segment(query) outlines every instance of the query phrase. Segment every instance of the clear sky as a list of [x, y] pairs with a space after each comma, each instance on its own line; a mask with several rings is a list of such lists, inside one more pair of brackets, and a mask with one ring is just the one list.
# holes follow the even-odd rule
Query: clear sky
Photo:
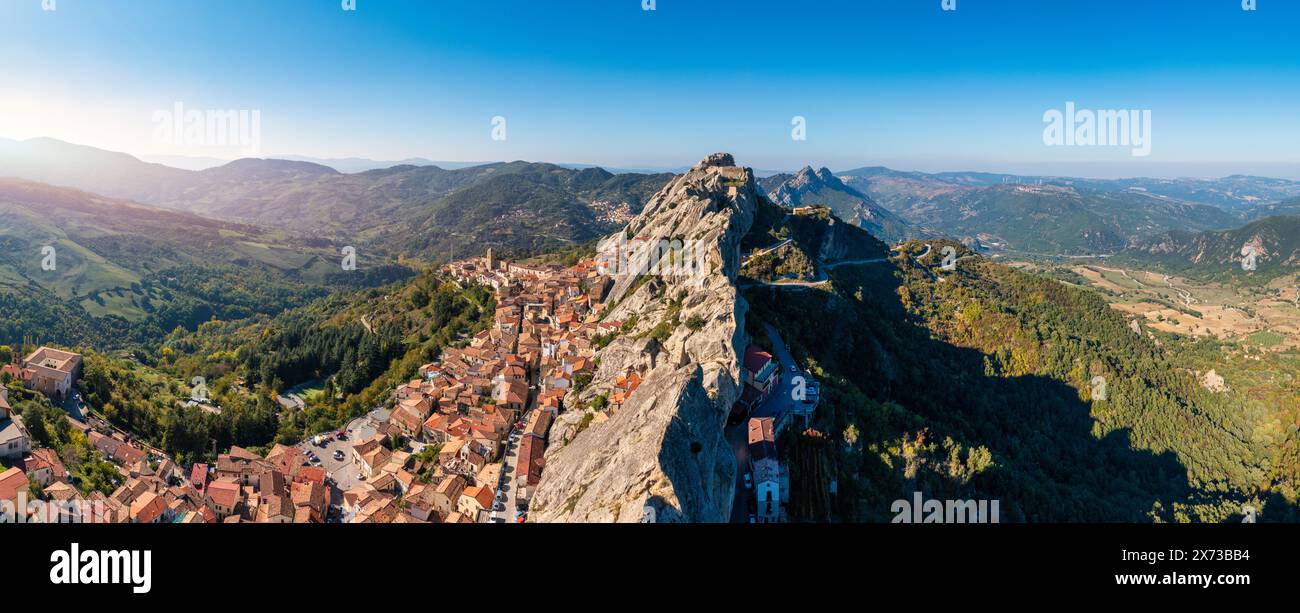
[[[132, 153], [238, 157], [238, 150], [157, 142], [153, 116], [179, 100], [188, 109], [259, 110], [262, 153], [476, 161], [519, 159], [632, 167], [681, 167], [722, 149], [757, 169], [824, 165], [839, 170], [871, 164], [922, 170], [967, 169], [1099, 176], [1261, 174], [1300, 176], [1300, 1], [1259, 0], [1256, 12], [1242, 11], [1240, 0], [957, 0], [957, 11], [943, 11], [940, 0], [656, 0], [654, 11], [642, 11], [642, 0], [357, 0], [356, 11], [343, 11], [339, 0], [55, 0], [55, 11], [42, 11], [42, 0], [0, 0], [0, 138], [51, 137]], [[1138, 159], [1125, 147], [1050, 147], [1043, 145], [1043, 113], [1069, 101], [1087, 109], [1151, 109], [1152, 155]], [[492, 140], [492, 117], [506, 117], [506, 140]], [[795, 115], [807, 120], [807, 140], [790, 138]]]

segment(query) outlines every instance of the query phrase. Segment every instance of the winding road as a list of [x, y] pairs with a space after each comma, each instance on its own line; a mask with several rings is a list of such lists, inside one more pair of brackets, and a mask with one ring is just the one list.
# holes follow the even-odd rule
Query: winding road
[[792, 239], [785, 239], [770, 247], [753, 251], [743, 259], [742, 266], [746, 265], [755, 258], [777, 250], [786, 245], [792, 242]]
[[[762, 285], [770, 287], [787, 288], [805, 288], [814, 287], [825, 284], [830, 281], [826, 271], [841, 266], [863, 264], [882, 263], [890, 261], [890, 257], [881, 257], [863, 259], [847, 260], [821, 265], [817, 272], [817, 279], [810, 281], [791, 281], [757, 282], [744, 283], [738, 286], [742, 289]], [[747, 260], [779, 248], [791, 241], [787, 240], [762, 252], [754, 252]], [[914, 258], [919, 265], [920, 260], [931, 253], [933, 247], [926, 243], [926, 250]], [[893, 247], [890, 251], [897, 251], [898, 247]]]

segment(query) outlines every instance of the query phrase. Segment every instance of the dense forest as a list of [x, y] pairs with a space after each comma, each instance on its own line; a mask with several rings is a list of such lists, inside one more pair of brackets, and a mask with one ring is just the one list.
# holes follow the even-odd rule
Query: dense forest
[[816, 429], [833, 440], [832, 444], [791, 433], [783, 447], [800, 460], [791, 467], [837, 476], [839, 496], [819, 495], [791, 504], [798, 517], [810, 520], [829, 515], [848, 520], [889, 521], [890, 502], [920, 490], [931, 498], [1000, 499], [1003, 521], [1222, 521], [1239, 515], [1243, 504], [1267, 505], [1264, 517], [1294, 514], [1296, 436], [1295, 404], [1262, 416], [1235, 396], [1211, 394], [1198, 385], [1180, 346], [1134, 330], [1097, 295], [1045, 277], [1024, 274], [977, 257], [962, 258], [954, 273], [914, 261], [922, 246], [906, 243], [892, 265], [846, 266], [832, 270], [830, 289], [789, 291], [757, 288], [746, 291], [752, 310], [746, 325], [759, 341], [762, 320], [776, 323], [795, 353], [824, 385]]
[[[310, 434], [334, 429], [388, 399], [394, 386], [410, 378], [420, 365], [435, 358], [443, 347], [463, 341], [469, 333], [487, 324], [493, 312], [491, 294], [480, 288], [464, 289], [428, 272], [407, 283], [376, 289], [341, 292], [272, 317], [260, 316], [233, 322], [211, 320], [191, 332], [178, 328], [154, 349], [139, 349], [126, 356], [85, 350], [85, 363], [80, 386], [90, 407], [100, 416], [173, 455], [184, 464], [207, 458], [234, 445], [260, 450], [276, 442], [293, 444]], [[286, 409], [276, 399], [291, 387], [319, 380], [322, 388], [302, 409]], [[204, 399], [195, 403], [196, 381], [201, 381]]]

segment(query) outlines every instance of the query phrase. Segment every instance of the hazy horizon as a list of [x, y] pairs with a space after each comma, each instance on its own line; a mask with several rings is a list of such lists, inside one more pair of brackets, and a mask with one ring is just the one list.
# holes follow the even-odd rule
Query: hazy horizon
[[[737, 163], [752, 167], [759, 176], [797, 172], [806, 166], [817, 168], [827, 167], [837, 174], [865, 168], [882, 167], [895, 171], [934, 174], [967, 172], [1039, 177], [1108, 180], [1137, 179], [1217, 179], [1237, 175], [1300, 181], [1300, 165], [1276, 163], [1254, 164], [1237, 163], [1229, 167], [1241, 167], [1238, 171], [1216, 174], [1207, 173], [1195, 174], [1192, 169], [1206, 166], [1193, 164], [1173, 165], [1148, 164], [1147, 168], [1166, 168], [1167, 172], [1149, 172], [1134, 174], [1107, 174], [1089, 170], [1089, 166], [1106, 163], [1039, 164], [1040, 169], [1012, 169], [985, 161], [976, 161], [952, 167], [942, 167], [921, 162], [911, 165], [906, 160], [895, 163], [866, 162], [842, 167], [832, 167], [811, 162], [784, 168], [755, 168], [740, 157]], [[85, 146], [116, 153], [125, 153], [142, 161], [184, 170], [202, 170], [221, 166], [240, 159], [275, 159], [312, 162], [331, 167], [346, 174], [364, 171], [346, 169], [362, 162], [374, 163], [373, 168], [385, 168], [405, 163], [433, 164], [449, 169], [510, 162], [548, 163], [569, 167], [599, 167], [614, 173], [640, 173], [681, 172], [689, 168], [696, 160], [673, 166], [622, 166], [589, 162], [578, 162], [543, 159], [519, 160], [511, 159], [489, 160], [442, 160], [419, 156], [397, 160], [389, 160], [360, 155], [325, 158], [294, 153], [264, 153], [260, 155], [224, 158], [162, 154], [141, 154], [129, 151], [119, 151], [47, 137], [34, 137], [30, 139], [18, 139], [0, 135], [0, 140], [15, 141], [48, 139], [77, 146]], [[1131, 166], [1124, 166], [1129, 170], [1136, 170]]]
[[[234, 0], [218, 4], [62, 2], [45, 12], [38, 1], [0, 5], [0, 51], [9, 59], [6, 96], [0, 99], [0, 134], [19, 139], [45, 136], [144, 157], [240, 158], [244, 150], [222, 144], [169, 140], [156, 134], [158, 113], [248, 111], [258, 114], [258, 151], [315, 158], [466, 160], [530, 160], [625, 169], [678, 169], [713, 151], [727, 151], [755, 169], [792, 170], [808, 164], [842, 170], [871, 165], [926, 172], [967, 171], [1098, 178], [1264, 176], [1300, 179], [1300, 156], [1289, 145], [1300, 140], [1293, 101], [1300, 96], [1299, 42], [1289, 32], [1300, 6], [1273, 3], [1245, 12], [1234, 2], [1133, 3], [1103, 0], [1079, 7], [1009, 0], [993, 6], [969, 1], [944, 12], [938, 0], [901, 3], [804, 2], [797, 11], [776, 2], [728, 0], [701, 5], [662, 1], [650, 12], [638, 2], [577, 2], [562, 6], [525, 2], [432, 5], [413, 1], [361, 2], [355, 11], [341, 10], [338, 1], [307, 5]], [[1149, 111], [1145, 154], [1124, 146], [1047, 146], [1044, 115], [1075, 104], [1083, 110]], [[1118, 31], [1108, 26], [1121, 19], [1141, 26]], [[236, 17], [239, 28], [210, 28]], [[120, 40], [151, 41], [146, 45], [113, 44]]]

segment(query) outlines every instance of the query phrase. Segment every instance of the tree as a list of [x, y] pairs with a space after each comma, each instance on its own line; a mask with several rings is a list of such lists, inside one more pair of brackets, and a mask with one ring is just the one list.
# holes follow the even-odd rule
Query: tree
[[844, 441], [849, 448], [855, 447], [859, 441], [860, 433], [856, 424], [851, 423], [843, 430], [843, 437]]

